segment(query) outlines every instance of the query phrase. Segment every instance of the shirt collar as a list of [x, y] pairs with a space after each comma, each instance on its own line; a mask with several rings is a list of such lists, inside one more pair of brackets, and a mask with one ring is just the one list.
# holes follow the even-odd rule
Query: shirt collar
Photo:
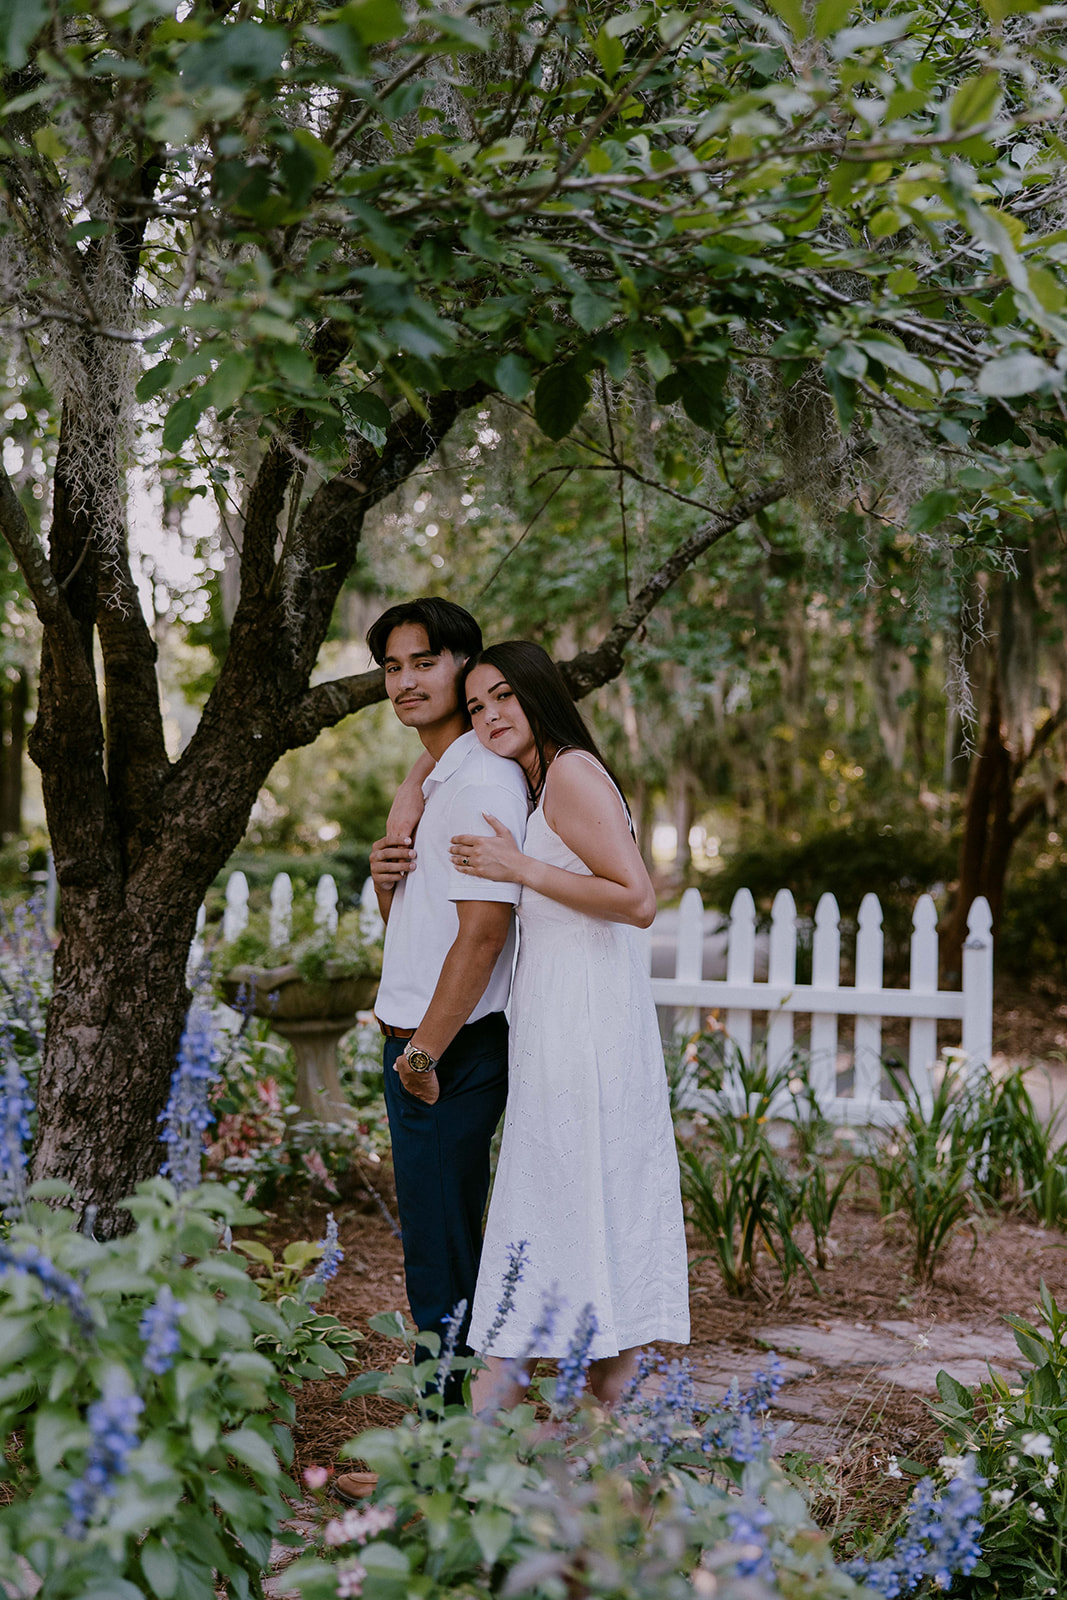
[[458, 770], [467, 756], [478, 743], [477, 736], [472, 728], [458, 737], [450, 744], [422, 784], [423, 797], [428, 797], [431, 786], [445, 782]]

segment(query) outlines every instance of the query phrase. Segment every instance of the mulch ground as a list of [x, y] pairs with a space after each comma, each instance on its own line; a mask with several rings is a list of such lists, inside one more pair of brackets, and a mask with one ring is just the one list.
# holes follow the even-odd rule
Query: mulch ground
[[[906, 1234], [885, 1226], [873, 1205], [860, 1202], [836, 1213], [830, 1267], [816, 1276], [820, 1293], [800, 1277], [783, 1290], [770, 1261], [754, 1298], [740, 1301], [725, 1296], [715, 1267], [695, 1237], [690, 1239], [692, 1338], [689, 1348], [663, 1347], [667, 1356], [683, 1355], [721, 1370], [724, 1350], [750, 1357], [759, 1348], [754, 1332], [771, 1323], [876, 1327], [881, 1321], [906, 1319], [930, 1330], [939, 1322], [970, 1325], [977, 1331], [999, 1323], [1007, 1311], [1031, 1316], [1042, 1279], [1062, 1303], [1067, 1303], [1067, 1238], [1016, 1218], [983, 1219], [956, 1235], [944, 1253], [932, 1285], [915, 1283]], [[884, 1516], [907, 1495], [910, 1484], [885, 1478], [886, 1457], [892, 1453], [927, 1465], [943, 1452], [939, 1433], [923, 1396], [857, 1372], [854, 1393], [842, 1404], [842, 1374], [817, 1371], [803, 1382], [804, 1400], [825, 1424], [824, 1445], [811, 1462], [793, 1462], [807, 1482], [819, 1519], [835, 1524], [864, 1504], [863, 1521]], [[371, 1200], [333, 1205], [347, 1258], [319, 1306], [366, 1336], [358, 1351], [360, 1369], [388, 1369], [400, 1347], [368, 1329], [368, 1319], [380, 1311], [407, 1311], [400, 1244]], [[400, 1409], [375, 1398], [339, 1399], [348, 1379], [308, 1383], [297, 1397], [296, 1466], [336, 1464], [339, 1446], [368, 1427], [395, 1424]], [[271, 1242], [322, 1237], [327, 1207], [307, 1202], [270, 1218]], [[390, 1200], [385, 1163], [377, 1185]]]

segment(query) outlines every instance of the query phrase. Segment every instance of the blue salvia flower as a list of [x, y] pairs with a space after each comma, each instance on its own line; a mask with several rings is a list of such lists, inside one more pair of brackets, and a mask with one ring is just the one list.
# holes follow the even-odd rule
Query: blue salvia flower
[[508, 1245], [508, 1267], [504, 1276], [501, 1295], [482, 1350], [483, 1355], [488, 1354], [500, 1333], [508, 1317], [514, 1309], [515, 1292], [524, 1272], [528, 1240], [522, 1240], [517, 1244]]
[[468, 1302], [465, 1297], [459, 1301], [451, 1313], [443, 1319], [445, 1333], [439, 1361], [435, 1376], [435, 1386], [442, 1393], [453, 1366], [458, 1333], [467, 1312]]
[[154, 1303], [145, 1312], [139, 1325], [139, 1335], [147, 1346], [142, 1363], [151, 1372], [160, 1376], [170, 1369], [180, 1349], [179, 1318], [185, 1310], [184, 1304], [176, 1299], [168, 1285], [163, 1285]]
[[846, 1572], [888, 1600], [913, 1592], [928, 1580], [941, 1590], [949, 1589], [957, 1573], [966, 1576], [973, 1572], [981, 1557], [982, 1491], [986, 1481], [977, 1474], [976, 1458], [971, 1454], [940, 1496], [931, 1477], [923, 1478], [913, 1491], [903, 1535], [897, 1539], [892, 1556], [872, 1563], [861, 1558], [848, 1564]]
[[0, 1206], [21, 1205], [25, 1194], [28, 1153], [31, 1132], [29, 1119], [35, 1104], [29, 1093], [27, 1080], [15, 1051], [9, 1031], [6, 1026], [0, 1031], [0, 1047], [3, 1053], [3, 1076], [0, 1082]]
[[561, 1410], [575, 1401], [586, 1383], [586, 1376], [591, 1359], [591, 1347], [599, 1325], [591, 1302], [583, 1308], [568, 1348], [558, 1364], [558, 1373], [553, 1404], [555, 1409]]
[[183, 1193], [200, 1182], [205, 1129], [215, 1120], [208, 1102], [209, 1089], [217, 1074], [218, 1053], [213, 1019], [205, 997], [196, 994], [190, 1007], [178, 1054], [177, 1065], [172, 1076], [170, 1098], [159, 1119], [165, 1126], [160, 1139], [168, 1146], [168, 1156], [160, 1171], [168, 1176], [178, 1192]]
[[139, 1445], [138, 1420], [145, 1403], [131, 1388], [127, 1374], [120, 1369], [112, 1369], [106, 1380], [101, 1398], [89, 1407], [87, 1418], [91, 1435], [87, 1466], [81, 1477], [69, 1486], [66, 1492], [71, 1514], [66, 1531], [71, 1537], [82, 1537], [101, 1500], [114, 1494], [117, 1488], [117, 1479], [127, 1472], [129, 1455]]
[[766, 1529], [773, 1519], [766, 1507], [757, 1504], [738, 1507], [727, 1512], [727, 1520], [734, 1543], [747, 1547], [746, 1553], [737, 1560], [735, 1569], [738, 1576], [743, 1578], [755, 1576], [770, 1577], [772, 1572], [766, 1533]]
[[80, 1285], [73, 1278], [62, 1272], [37, 1246], [27, 1245], [16, 1251], [10, 1244], [0, 1241], [0, 1277], [12, 1270], [30, 1276], [39, 1282], [47, 1300], [66, 1305], [80, 1331], [89, 1337], [95, 1332], [95, 1326], [88, 1302]]
[[323, 1254], [314, 1272], [305, 1285], [304, 1298], [311, 1302], [317, 1298], [336, 1275], [345, 1254], [338, 1241], [338, 1225], [332, 1212], [327, 1217], [325, 1238], [319, 1241]]

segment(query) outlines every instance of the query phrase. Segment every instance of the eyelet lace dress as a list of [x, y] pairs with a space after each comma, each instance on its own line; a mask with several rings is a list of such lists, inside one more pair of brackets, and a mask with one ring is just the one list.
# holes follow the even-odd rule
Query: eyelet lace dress
[[[689, 1339], [688, 1272], [678, 1167], [661, 1042], [643, 949], [634, 928], [588, 916], [524, 887], [519, 907], [520, 946], [510, 1006], [509, 1090], [499, 1163], [490, 1204], [469, 1338], [469, 1346], [483, 1352], [504, 1290], [510, 1248], [527, 1240], [526, 1265], [510, 1313], [487, 1353], [508, 1357], [529, 1353], [532, 1331], [542, 1322], [546, 1296], [560, 1301], [553, 1332], [539, 1341], [536, 1354], [558, 1357], [566, 1351], [582, 1308], [591, 1303], [598, 1323], [591, 1354], [599, 1359], [656, 1339], [684, 1343]], [[540, 804], [529, 820], [523, 851], [538, 860], [583, 875], [590, 871], [549, 826]]]

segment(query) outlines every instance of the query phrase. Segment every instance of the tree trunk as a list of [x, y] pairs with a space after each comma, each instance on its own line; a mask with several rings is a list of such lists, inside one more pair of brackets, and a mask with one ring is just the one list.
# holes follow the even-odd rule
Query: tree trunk
[[972, 901], [981, 894], [989, 900], [995, 935], [1001, 917], [1006, 873], [1015, 836], [1012, 825], [1013, 760], [1005, 738], [997, 661], [991, 663], [989, 694], [981, 744], [972, 764], [965, 807], [959, 862], [959, 881], [956, 899], [943, 933], [942, 960], [946, 974], [957, 975], [961, 969], [963, 944], [967, 934], [967, 919]]
[[22, 828], [23, 770], [26, 718], [29, 707], [29, 680], [26, 671], [20, 668], [6, 695], [6, 712], [4, 733], [3, 774], [0, 786], [0, 832], [5, 840], [20, 836]]
[[56, 953], [54, 987], [38, 1090], [40, 1133], [34, 1152], [33, 1177], [61, 1175], [74, 1189], [82, 1213], [91, 1207], [101, 1237], [121, 1231], [129, 1221], [116, 1207], [139, 1179], [157, 1173], [165, 1157], [157, 1115], [165, 1103], [189, 1000], [184, 973], [198, 905], [189, 894], [182, 906], [169, 905], [166, 916], [139, 916], [96, 895], [79, 895], [65, 890], [63, 935]]

